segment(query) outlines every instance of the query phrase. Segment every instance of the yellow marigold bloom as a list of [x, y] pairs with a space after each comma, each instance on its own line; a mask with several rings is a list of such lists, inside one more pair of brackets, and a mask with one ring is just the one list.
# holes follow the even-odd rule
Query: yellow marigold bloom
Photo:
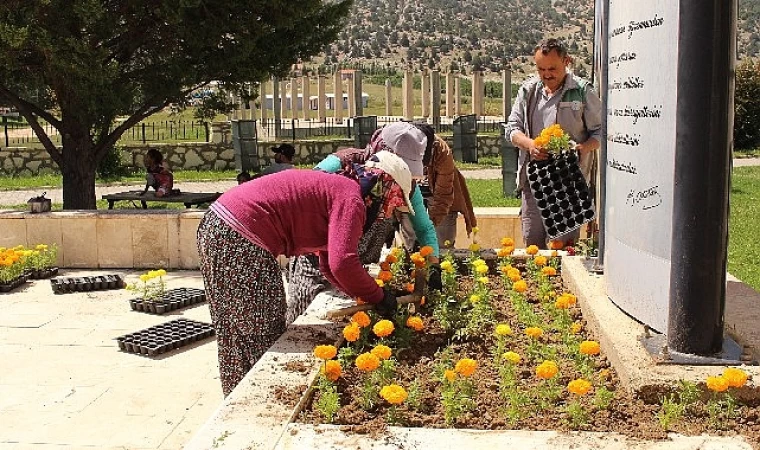
[[536, 256], [534, 260], [535, 264], [539, 267], [542, 267], [546, 265], [547, 263], [547, 259], [545, 256], [539, 255], [540, 256]]
[[345, 339], [350, 342], [354, 342], [358, 340], [360, 336], [360, 328], [357, 324], [353, 322], [345, 327], [342, 332]]
[[525, 334], [535, 339], [537, 339], [543, 336], [543, 331], [541, 328], [537, 327], [530, 327], [525, 329]]
[[487, 274], [489, 270], [488, 266], [486, 265], [479, 265], [475, 267], [476, 272], [482, 275]]
[[519, 269], [513, 267], [508, 270], [507, 275], [510, 280], [510, 281], [514, 282], [519, 281], [522, 277]]
[[556, 276], [557, 272], [555, 268], [551, 266], [546, 266], [542, 268], [541, 273], [545, 276]]
[[481, 266], [485, 266], [488, 264], [481, 258], [477, 258], [479, 259], [475, 259], [472, 263], [472, 265], [476, 267]]
[[722, 376], [727, 380], [730, 387], [738, 388], [743, 387], [746, 383], [748, 379], [748, 374], [742, 370], [737, 368], [726, 368], [724, 371]]
[[480, 249], [480, 245], [476, 243], [472, 243], [471, 245], [470, 243], [469, 250], [472, 252], [478, 252]]
[[521, 359], [520, 355], [512, 351], [507, 351], [509, 352], [506, 352], [502, 355], [503, 359], [515, 365], [520, 363]]
[[393, 276], [393, 274], [389, 271], [380, 271], [378, 275], [378, 279], [379, 279], [386, 283], [392, 280]]
[[407, 319], [406, 324], [406, 326], [413, 329], [418, 332], [423, 330], [424, 328], [424, 324], [422, 319], [418, 316], [411, 316]]
[[333, 358], [337, 355], [337, 348], [332, 345], [321, 345], [314, 348], [314, 354], [317, 358], [325, 360], [329, 360]]
[[142, 282], [146, 282], [150, 280], [152, 278], [147, 274], [143, 274], [139, 277]]
[[373, 331], [375, 335], [382, 338], [388, 336], [393, 333], [394, 329], [393, 321], [387, 320], [379, 320], [373, 327]]
[[444, 243], [444, 247], [451, 247], [452, 244], [450, 240], [445, 240]]
[[472, 232], [473, 234], [477, 234], [479, 231], [479, 227], [476, 226], [472, 228]]
[[557, 250], [552, 250], [551, 255], [551, 257], [557, 257], [558, 255], [558, 254]]
[[324, 373], [327, 378], [331, 381], [335, 381], [341, 376], [342, 370], [341, 366], [339, 362], [335, 360], [328, 360], [322, 369], [322, 373]]
[[582, 341], [579, 347], [580, 352], [587, 355], [596, 355], [600, 353], [600, 344], [596, 341]]
[[722, 376], [709, 376], [706, 381], [706, 385], [711, 391], [718, 392], [724, 392], [728, 389], [729, 385], [729, 381]]
[[505, 237], [501, 239], [501, 243], [502, 247], [507, 247], [514, 246], [515, 244], [514, 240], [510, 237]]
[[545, 361], [536, 368], [536, 375], [540, 378], [545, 379], [549, 379], [554, 377], [558, 372], [558, 367], [555, 362], [551, 361]]
[[472, 303], [476, 303], [480, 301], [481, 299], [480, 295], [476, 294], [472, 294], [469, 299]]
[[421, 256], [426, 257], [432, 254], [433, 252], [433, 248], [430, 246], [423, 246], [422, 248], [421, 246], [420, 252], [419, 252]]
[[442, 270], [443, 270], [449, 273], [453, 272], [454, 268], [452, 263], [450, 261], [446, 260], [440, 264]]
[[404, 388], [396, 384], [391, 384], [380, 389], [380, 396], [384, 399], [389, 403], [393, 405], [398, 405], [404, 402], [408, 395]]
[[543, 135], [540, 135], [534, 139], [534, 145], [539, 148], [542, 148], [548, 145], [549, 141], [549, 138]]
[[537, 254], [539, 250], [537, 246], [535, 245], [531, 245], [526, 248], [526, 253], [530, 255], [535, 255]]
[[519, 280], [514, 282], [513, 286], [513, 290], [520, 293], [524, 293], [527, 289], [527, 283], [523, 280]]
[[568, 383], [567, 389], [571, 393], [580, 396], [586, 395], [587, 393], [591, 391], [592, 386], [590, 382], [586, 380], [582, 379], [576, 379]]
[[567, 299], [569, 306], [573, 306], [576, 305], [577, 301], [577, 297], [575, 295], [568, 293], [563, 294]]
[[512, 334], [512, 331], [511, 327], [507, 324], [498, 324], [495, 329], [495, 333], [500, 336], [507, 336]]
[[162, 269], [157, 270], [158, 276], [166, 276], [167, 274], [166, 270]]
[[483, 277], [478, 278], [478, 282], [482, 284], [487, 285], [489, 282], [489, 280], [487, 276], [483, 276]]
[[367, 352], [359, 355], [356, 359], [355, 363], [357, 367], [361, 370], [365, 372], [370, 372], [375, 370], [379, 367], [380, 363], [380, 359], [375, 355]]
[[389, 347], [381, 344], [375, 346], [370, 353], [374, 355], [381, 360], [386, 360], [390, 358], [392, 354], [392, 349]]
[[472, 359], [466, 358], [458, 361], [455, 366], [455, 371], [464, 377], [468, 377], [472, 375], [477, 367], [477, 362]]
[[603, 369], [599, 371], [599, 377], [604, 380], [606, 380], [610, 379], [611, 375], [611, 371], [608, 369]]
[[398, 247], [394, 247], [390, 249], [390, 254], [396, 257], [400, 256], [400, 255], [402, 252], [401, 248]]
[[457, 373], [453, 370], [449, 369], [444, 372], [444, 378], [450, 382], [452, 382], [456, 379], [457, 375]]
[[362, 328], [366, 327], [370, 325], [371, 321], [370, 317], [365, 313], [365, 312], [361, 311], [356, 313], [351, 317], [351, 321], [357, 325]]
[[555, 302], [555, 307], [558, 309], [568, 309], [569, 307], [568, 299], [564, 296], [560, 296]]
[[574, 334], [578, 334], [581, 330], [582, 332], [582, 324], [578, 322], [574, 322], [571, 326], [571, 332]]
[[385, 284], [382, 279], [375, 279], [376, 284], [381, 288], [383, 288]]

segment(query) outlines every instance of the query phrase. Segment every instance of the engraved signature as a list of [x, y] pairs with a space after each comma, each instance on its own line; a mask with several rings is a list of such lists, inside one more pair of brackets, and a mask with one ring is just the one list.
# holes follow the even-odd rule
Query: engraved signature
[[640, 205], [642, 210], [647, 210], [655, 208], [662, 204], [662, 198], [658, 191], [658, 186], [653, 186], [640, 191], [632, 189], [627, 196], [625, 203], [632, 207]]

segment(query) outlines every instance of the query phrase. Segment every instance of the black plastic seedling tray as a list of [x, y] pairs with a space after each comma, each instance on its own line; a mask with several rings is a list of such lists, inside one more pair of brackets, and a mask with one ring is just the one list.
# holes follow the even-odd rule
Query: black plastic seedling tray
[[61, 294], [75, 292], [84, 292], [98, 290], [120, 289], [125, 286], [124, 282], [120, 275], [103, 275], [99, 276], [71, 277], [58, 277], [50, 280], [54, 294]]
[[213, 336], [215, 332], [211, 324], [181, 318], [115, 338], [121, 351], [147, 356], [155, 356], [190, 344], [197, 341]]
[[12, 280], [7, 283], [0, 284], [0, 292], [9, 292], [23, 285], [28, 281], [29, 275], [25, 273], [18, 277]]
[[30, 279], [45, 279], [53, 277], [57, 275], [59, 271], [59, 267], [52, 267], [43, 269], [35, 270], [30, 270]]
[[178, 288], [167, 291], [162, 298], [151, 301], [147, 301], [139, 298], [130, 300], [131, 309], [136, 311], [154, 314], [162, 314], [182, 308], [195, 304], [205, 302], [206, 298], [204, 290], [193, 288]]
[[527, 174], [529, 184], [541, 214], [543, 224], [548, 236], [553, 239], [575, 230], [594, 219], [595, 215], [592, 195], [578, 165], [578, 156], [572, 151], [551, 156], [547, 161], [529, 161]]

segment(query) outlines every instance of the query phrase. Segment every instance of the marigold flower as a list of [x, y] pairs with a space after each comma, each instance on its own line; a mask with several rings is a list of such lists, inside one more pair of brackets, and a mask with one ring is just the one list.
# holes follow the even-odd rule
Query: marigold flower
[[380, 344], [374, 347], [370, 352], [371, 354], [375, 355], [378, 359], [382, 360], [386, 360], [390, 358], [392, 354], [392, 350], [390, 347]]
[[422, 257], [426, 257], [431, 255], [432, 253], [433, 255], [433, 248], [430, 246], [425, 246], [421, 247], [419, 252]]
[[389, 271], [380, 271], [378, 275], [378, 279], [379, 279], [386, 283], [392, 280], [393, 276], [393, 274]]
[[356, 359], [355, 363], [357, 367], [361, 370], [365, 372], [370, 372], [375, 370], [379, 367], [380, 363], [380, 359], [375, 355], [371, 353], [367, 352], [359, 355]]
[[380, 396], [388, 402], [393, 405], [398, 405], [404, 402], [408, 395], [404, 388], [396, 384], [391, 384], [380, 389]]
[[576, 305], [577, 301], [577, 297], [575, 295], [568, 293], [563, 294], [567, 299], [569, 306], [573, 306]]
[[592, 386], [590, 382], [586, 380], [582, 379], [576, 379], [570, 382], [569, 381], [567, 388], [570, 393], [580, 396], [586, 395], [591, 390]]
[[139, 278], [142, 282], [146, 282], [150, 280], [150, 276], [147, 274], [141, 274]]
[[385, 284], [382, 279], [375, 279], [375, 281], [378, 286], [378, 287], [383, 288]]
[[522, 278], [521, 274], [519, 269], [515, 268], [511, 268], [510, 270], [509, 268], [507, 275], [510, 280], [510, 281], [515, 282], [521, 280]]
[[537, 327], [530, 327], [525, 329], [525, 334], [535, 339], [537, 339], [543, 336], [543, 331], [541, 328]]
[[535, 264], [539, 267], [542, 267], [546, 265], [547, 263], [547, 259], [545, 256], [539, 255], [534, 258], [534, 260]]
[[333, 358], [337, 355], [337, 348], [332, 345], [320, 345], [315, 347], [314, 354], [317, 358], [325, 360], [329, 360]]
[[548, 243], [548, 248], [551, 250], [561, 250], [563, 247], [563, 241], [553, 240]]
[[596, 341], [584, 341], [580, 343], [579, 349], [582, 354], [589, 355], [598, 355], [600, 352], [600, 344]]
[[564, 296], [560, 296], [555, 302], [555, 307], [558, 309], [568, 309], [569, 307], [568, 299]]
[[514, 247], [501, 247], [497, 252], [497, 256], [501, 258], [507, 257], [511, 255], [514, 251]]
[[157, 272], [157, 273], [159, 277], [166, 276], [167, 274], [166, 270], [162, 269], [158, 269]]
[[507, 351], [509, 352], [506, 352], [502, 355], [503, 359], [511, 363], [512, 364], [519, 364], [521, 361], [521, 356], [518, 354], [512, 351]]
[[445, 240], [444, 243], [444, 247], [451, 247], [452, 243], [450, 240]]
[[37, 244], [35, 247], [36, 250], [41, 251], [47, 250], [48, 246], [45, 244]]
[[383, 271], [390, 271], [391, 269], [391, 265], [389, 262], [385, 261], [385, 262], [380, 263], [380, 269]]
[[442, 270], [447, 271], [445, 272], [449, 273], [453, 272], [454, 268], [452, 263], [450, 261], [446, 260], [440, 264]]
[[546, 266], [542, 268], [541, 273], [545, 276], [556, 276], [557, 272], [555, 268], [551, 266]]
[[581, 331], [583, 327], [581, 323], [577, 322], [574, 322], [571, 326], [571, 331], [573, 334], [577, 334]]
[[457, 375], [457, 374], [454, 370], [448, 369], [444, 371], [444, 378], [450, 382], [452, 382], [456, 379]]
[[413, 283], [406, 283], [404, 287], [404, 288], [406, 291], [411, 293], [414, 292], [415, 286], [415, 284]]
[[514, 291], [521, 293], [524, 293], [527, 289], [527, 283], [523, 280], [519, 280], [514, 282], [512, 287]]
[[472, 228], [472, 232], [473, 234], [477, 234], [479, 232], [479, 228], [480, 227], [476, 226]]
[[360, 336], [360, 328], [357, 324], [353, 322], [345, 327], [342, 332], [345, 339], [350, 342], [354, 342], [358, 340]]
[[537, 254], [539, 250], [537, 246], [535, 245], [531, 245], [526, 248], [526, 253], [529, 255], [535, 255]]
[[473, 244], [470, 244], [469, 249], [472, 252], [478, 252], [480, 249], [481, 248], [479, 244], [475, 243], [471, 243]]
[[422, 319], [418, 316], [409, 316], [406, 322], [406, 326], [415, 330], [419, 332], [423, 330], [424, 328], [424, 324]]
[[328, 360], [322, 369], [322, 373], [324, 373], [327, 378], [331, 381], [335, 381], [341, 376], [342, 370], [340, 363], [336, 360]]
[[482, 275], [487, 274], [489, 270], [488, 266], [486, 265], [479, 265], [475, 267], [476, 272]]
[[379, 320], [373, 327], [373, 331], [375, 335], [382, 338], [388, 336], [393, 333], [394, 329], [393, 321], [387, 320]]
[[718, 392], [724, 392], [728, 389], [729, 385], [729, 381], [722, 376], [709, 376], [706, 381], [706, 385], [711, 391]]
[[478, 258], [473, 261], [472, 260], [472, 265], [476, 267], [481, 266], [485, 266], [488, 264], [482, 258]]
[[738, 388], [743, 387], [746, 383], [748, 379], [748, 374], [742, 370], [737, 368], [726, 368], [724, 371], [722, 376], [727, 380], [730, 387]]
[[367, 303], [360, 297], [357, 297], [355, 300], [357, 304], [358, 305], [362, 305]]
[[426, 264], [426, 259], [417, 252], [414, 252], [410, 257], [411, 261], [414, 263], [415, 267], [422, 267]]
[[599, 371], [599, 375], [600, 379], [605, 380], [606, 380], [610, 379], [611, 375], [611, 371], [608, 369], [603, 369]]
[[424, 296], [423, 295], [420, 299], [420, 306], [424, 306], [426, 302], [426, 297]]
[[487, 276], [483, 276], [483, 277], [478, 278], [478, 282], [482, 284], [487, 285], [489, 282], [489, 280]]
[[503, 238], [502, 238], [500, 244], [501, 242], [502, 247], [508, 247], [516, 245], [512, 237], [505, 237]]
[[464, 377], [468, 377], [472, 375], [477, 367], [477, 362], [472, 359], [466, 358], [458, 361], [455, 366], [455, 371]]
[[554, 377], [558, 372], [558, 367], [556, 363], [552, 361], [545, 361], [536, 368], [536, 375], [540, 378], [545, 379], [549, 379]]
[[385, 262], [389, 263], [390, 264], [396, 263], [398, 261], [398, 257], [392, 253], [388, 253], [390, 254], [386, 255]]
[[495, 333], [500, 336], [507, 336], [512, 334], [512, 331], [511, 327], [507, 324], [498, 324], [495, 329]]
[[371, 321], [370, 317], [363, 311], [356, 312], [351, 318], [351, 322], [356, 324], [362, 328], [366, 327], [370, 325]]
[[481, 299], [480, 295], [476, 294], [472, 294], [469, 299], [471, 301], [469, 302], [475, 303], [479, 302]]

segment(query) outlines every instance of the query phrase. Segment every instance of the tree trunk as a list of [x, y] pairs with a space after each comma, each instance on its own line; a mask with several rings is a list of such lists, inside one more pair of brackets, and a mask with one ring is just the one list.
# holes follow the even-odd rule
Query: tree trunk
[[67, 133], [63, 133], [62, 140], [63, 144], [62, 157], [63, 164], [60, 168], [63, 176], [63, 210], [79, 210], [96, 209], [95, 183], [96, 166], [95, 159], [95, 147], [87, 134], [82, 138], [76, 139], [67, 137]]

